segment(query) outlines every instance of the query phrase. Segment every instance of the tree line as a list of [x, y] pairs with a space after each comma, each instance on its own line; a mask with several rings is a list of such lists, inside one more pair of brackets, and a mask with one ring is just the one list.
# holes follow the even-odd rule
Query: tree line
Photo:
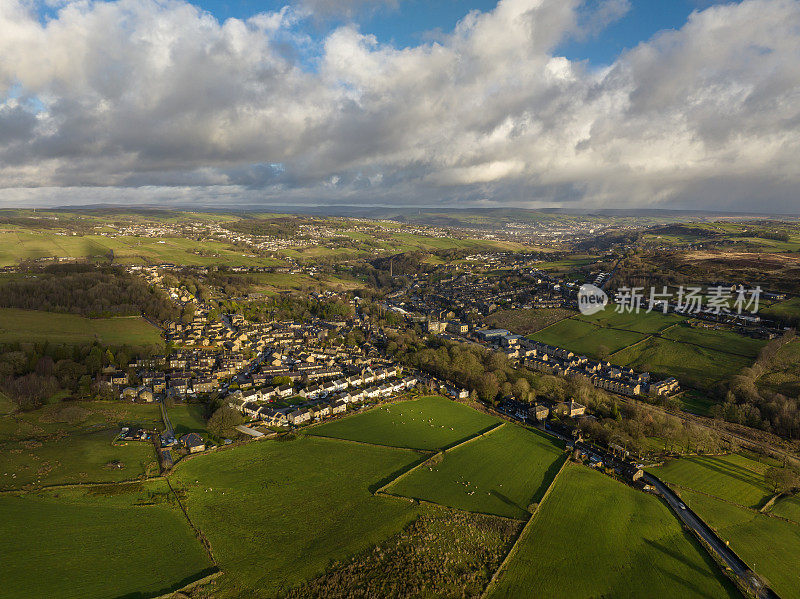
[[96, 267], [88, 264], [69, 264], [24, 270], [22, 278], [11, 279], [0, 287], [0, 307], [68, 313], [91, 317], [126, 316], [143, 314], [157, 321], [163, 321], [178, 318], [177, 308], [164, 293], [137, 277], [127, 273], [119, 267], [107, 266]]
[[58, 394], [63, 394], [65, 399], [88, 399], [98, 396], [100, 390], [97, 385], [97, 378], [103, 368], [110, 366], [127, 371], [130, 362], [141, 357], [155, 354], [164, 348], [157, 346], [105, 346], [98, 343], [73, 345], [44, 343], [13, 343], [0, 346], [0, 390], [7, 395], [23, 410], [36, 409]]
[[781, 348], [795, 339], [795, 333], [792, 329], [778, 339], [773, 340], [763, 347], [753, 366], [744, 369], [738, 374], [732, 377], [725, 390], [724, 401], [712, 408], [712, 415], [727, 421], [767, 431], [789, 439], [800, 439], [800, 398], [787, 396], [770, 390], [757, 383], [760, 378], [774, 368]]

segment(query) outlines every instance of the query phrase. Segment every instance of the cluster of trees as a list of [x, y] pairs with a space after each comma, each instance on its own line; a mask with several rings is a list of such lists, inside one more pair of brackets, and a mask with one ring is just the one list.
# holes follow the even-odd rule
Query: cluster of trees
[[755, 237], [786, 242], [790, 241], [790, 235], [789, 231], [781, 229], [773, 230], [775, 229], [761, 229], [754, 231], [745, 231], [740, 234], [741, 237]]
[[800, 488], [800, 469], [787, 465], [783, 467], [772, 466], [766, 470], [764, 475], [765, 481], [774, 493], [791, 493]]
[[348, 303], [338, 300], [317, 300], [310, 297], [293, 294], [283, 294], [256, 302], [239, 302], [231, 300], [224, 300], [219, 302], [219, 309], [226, 313], [240, 313], [247, 319], [254, 322], [264, 322], [275, 320], [307, 321], [316, 318], [330, 319], [349, 318], [354, 315], [354, 308]]
[[402, 356], [404, 362], [442, 379], [448, 380], [475, 393], [478, 399], [488, 402], [495, 402], [500, 394], [518, 394], [527, 397], [530, 392], [530, 382], [509, 364], [508, 359], [502, 354], [485, 350], [478, 347], [452, 343], [431, 347], [426, 347]]
[[780, 349], [795, 338], [795, 331], [789, 331], [780, 338], [770, 341], [761, 351], [753, 366], [742, 370], [739, 374], [731, 378], [724, 396], [724, 402], [713, 407], [712, 414], [727, 421], [771, 432], [789, 439], [800, 439], [800, 398], [792, 398], [765, 388], [757, 384], [760, 377], [771, 370], [775, 363]]
[[219, 405], [213, 412], [206, 425], [207, 430], [219, 438], [234, 438], [238, 434], [234, 427], [244, 424], [244, 418], [240, 412], [227, 405]]
[[97, 395], [96, 377], [106, 365], [126, 370], [133, 359], [156, 353], [160, 348], [123, 346], [114, 348], [98, 344], [70, 345], [52, 344], [15, 343], [0, 347], [0, 390], [11, 398], [23, 411], [38, 408], [59, 393], [75, 399], [86, 399]]
[[246, 235], [261, 236], [267, 236], [279, 238], [285, 238], [296, 237], [299, 231], [300, 219], [295, 217], [282, 217], [284, 218], [264, 219], [244, 219], [222, 225], [228, 230]]
[[97, 267], [88, 264], [53, 265], [42, 269], [27, 270], [25, 277], [8, 281], [0, 289], [0, 307], [72, 313], [90, 317], [99, 317], [143, 314], [160, 321], [177, 318], [177, 310], [166, 295], [137, 277], [129, 275], [119, 268], [107, 266]]
[[[623, 417], [611, 417], [599, 415], [598, 420], [585, 420], [580, 424], [583, 436], [603, 446], [616, 444], [635, 454], [641, 455], [652, 452], [668, 454], [699, 453], [716, 453], [736, 449], [718, 433], [706, 427], [701, 427], [671, 415], [641, 407], [624, 406], [618, 409]], [[658, 439], [658, 444], [653, 443], [653, 439]]]
[[231, 297], [241, 296], [250, 292], [258, 283], [258, 279], [254, 276], [250, 274], [232, 272], [220, 269], [209, 273], [206, 278], [206, 284], [219, 288], [226, 296]]

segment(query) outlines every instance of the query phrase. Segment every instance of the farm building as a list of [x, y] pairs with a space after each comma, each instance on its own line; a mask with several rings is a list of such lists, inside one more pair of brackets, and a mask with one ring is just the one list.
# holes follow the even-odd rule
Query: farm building
[[205, 451], [205, 444], [202, 438], [199, 434], [193, 432], [182, 436], [180, 439], [180, 445], [190, 453], [195, 453]]

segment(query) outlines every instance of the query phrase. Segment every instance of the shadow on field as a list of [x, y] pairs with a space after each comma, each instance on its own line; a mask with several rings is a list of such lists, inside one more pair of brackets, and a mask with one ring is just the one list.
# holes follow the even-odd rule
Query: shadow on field
[[[542, 483], [535, 493], [531, 498], [531, 503], [539, 503], [542, 499], [547, 490], [553, 482], [558, 473], [567, 459], [568, 455], [562, 455], [549, 466], [543, 477]], [[527, 511], [527, 507], [522, 509]]]
[[375, 494], [377, 490], [387, 485], [399, 477], [431, 458], [434, 453], [430, 452], [426, 453], [420, 453], [420, 458], [404, 466], [369, 486], [368, 489], [370, 493]]
[[501, 427], [506, 423], [502, 422], [494, 423], [472, 434], [455, 441], [441, 448], [441, 451], [446, 451], [464, 443], [470, 440], [481, 436], [493, 430]]
[[[750, 470], [743, 466], [729, 463], [722, 459], [714, 456], [704, 456], [702, 460], [697, 460], [695, 463], [707, 469], [725, 476], [736, 479], [740, 481], [756, 488], [760, 487], [761, 480], [755, 472]], [[764, 496], [756, 505], [748, 507], [760, 508], [772, 496], [764, 489]]]
[[[654, 567], [665, 577], [673, 581], [676, 587], [684, 587], [690, 591], [692, 597], [701, 597], [710, 599], [716, 596], [702, 591], [693, 582], [672, 572], [667, 571], [657, 566]], [[729, 581], [726, 584], [727, 578], [722, 581], [730, 599], [741, 596], [733, 588]], [[713, 576], [712, 572], [701, 571], [704, 575], [709, 577]]]
[[490, 490], [491, 495], [495, 497], [508, 506], [514, 508], [518, 510], [524, 514], [527, 513], [527, 509], [524, 507], [519, 505], [511, 499], [505, 495], [501, 493], [495, 489]]
[[164, 595], [175, 592], [191, 584], [218, 572], [219, 568], [212, 566], [201, 571], [195, 574], [185, 578], [171, 586], [163, 588], [161, 590], [148, 593], [138, 592], [134, 592], [119, 596], [115, 599], [147, 599]]
[[676, 561], [680, 562], [683, 568], [691, 569], [702, 575], [707, 576], [712, 575], [713, 570], [709, 571], [700, 567], [687, 558], [682, 554], [670, 548], [665, 545], [652, 540], [644, 539], [645, 544], [646, 544], [658, 552], [662, 553]]

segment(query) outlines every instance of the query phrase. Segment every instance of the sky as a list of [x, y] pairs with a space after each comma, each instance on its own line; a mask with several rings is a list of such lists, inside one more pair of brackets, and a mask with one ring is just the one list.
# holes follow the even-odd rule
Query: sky
[[499, 0], [302, 0], [295, 2], [240, 0], [0, 0], [0, 207], [91, 204], [231, 206], [330, 204], [453, 207], [671, 208], [800, 214], [800, 0]]

